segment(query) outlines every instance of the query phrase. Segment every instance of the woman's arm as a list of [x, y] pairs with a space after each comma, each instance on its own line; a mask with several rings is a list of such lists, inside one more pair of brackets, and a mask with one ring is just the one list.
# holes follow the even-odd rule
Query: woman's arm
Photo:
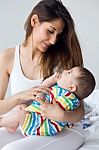
[[80, 106], [74, 110], [72, 111], [63, 111], [56, 102], [52, 101], [55, 103], [51, 104], [47, 103], [43, 103], [41, 106], [42, 114], [45, 118], [48, 118], [56, 121], [69, 122], [77, 122], [81, 120], [83, 118], [84, 114], [84, 108], [83, 101], [80, 101]]
[[15, 50], [13, 49], [7, 49], [0, 53], [0, 115], [1, 115], [8, 112], [9, 111], [17, 105], [21, 103], [25, 103], [30, 102], [30, 99], [35, 99], [35, 95], [40, 92], [42, 92], [47, 93], [47, 92], [49, 89], [42, 87], [36, 87], [29, 89], [29, 90], [18, 93], [10, 97], [5, 99], [5, 96], [8, 85], [9, 79], [13, 64], [14, 56], [14, 54]]
[[18, 99], [13, 97], [9, 98], [10, 100], [11, 101], [5, 100], [4, 101], [6, 92], [8, 86], [9, 78], [9, 74], [10, 66], [12, 65], [10, 65], [13, 60], [12, 53], [13, 49], [7, 49], [0, 53], [0, 115], [7, 112], [13, 108], [13, 107], [17, 105], [18, 101]]
[[63, 121], [69, 120], [67, 121], [70, 122], [77, 122], [83, 119], [85, 113], [84, 108], [83, 100], [81, 101], [80, 102], [80, 106], [74, 110], [73, 111], [65, 112], [65, 114], [63, 116]]

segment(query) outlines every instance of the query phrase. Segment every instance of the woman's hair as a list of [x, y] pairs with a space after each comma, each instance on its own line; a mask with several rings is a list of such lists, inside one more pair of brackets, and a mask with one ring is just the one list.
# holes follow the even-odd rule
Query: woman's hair
[[70, 14], [61, 1], [62, 0], [41, 0], [33, 9], [26, 22], [24, 27], [26, 31], [25, 41], [24, 43], [28, 41], [28, 37], [31, 35], [33, 28], [31, 25], [31, 17], [36, 13], [40, 22], [40, 23], [53, 21], [59, 18], [62, 18], [65, 24], [63, 31], [55, 44], [49, 47], [47, 51], [45, 52], [44, 53], [41, 60], [41, 70], [43, 74], [44, 77], [47, 77], [53, 74], [53, 69], [57, 66], [58, 66], [58, 70], [63, 69], [70, 69], [75, 66], [83, 66], [83, 62], [81, 50], [80, 46], [76, 33], [75, 34], [74, 22]]
[[75, 93], [76, 95], [79, 99], [83, 99], [89, 96], [93, 91], [95, 87], [96, 83], [95, 79], [92, 73], [87, 69], [83, 67], [79, 67], [79, 71], [80, 75], [76, 78], [77, 82], [78, 87], [77, 85], [77, 91]]

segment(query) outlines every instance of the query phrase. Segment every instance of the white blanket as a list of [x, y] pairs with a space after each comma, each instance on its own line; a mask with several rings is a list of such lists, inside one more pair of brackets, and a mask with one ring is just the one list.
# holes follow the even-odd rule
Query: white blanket
[[91, 126], [85, 129], [85, 136], [84, 145], [78, 150], [99, 150], [99, 90], [95, 90], [89, 97], [85, 99], [85, 101], [91, 109], [87, 108], [90, 110], [91, 110], [87, 115], [86, 113], [86, 117], [89, 117], [90, 118], [90, 122]]

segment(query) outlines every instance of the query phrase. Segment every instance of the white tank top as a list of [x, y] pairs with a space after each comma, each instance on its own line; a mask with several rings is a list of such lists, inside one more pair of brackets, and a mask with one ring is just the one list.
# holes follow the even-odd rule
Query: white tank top
[[20, 61], [20, 52], [19, 48], [21, 47], [17, 46], [16, 45], [15, 53], [15, 57], [13, 66], [12, 71], [10, 76], [11, 90], [11, 95], [15, 94], [15, 93], [23, 91], [31, 88], [38, 85], [42, 82], [42, 79], [37, 80], [33, 80], [29, 79], [26, 77], [25, 76], [22, 71]]

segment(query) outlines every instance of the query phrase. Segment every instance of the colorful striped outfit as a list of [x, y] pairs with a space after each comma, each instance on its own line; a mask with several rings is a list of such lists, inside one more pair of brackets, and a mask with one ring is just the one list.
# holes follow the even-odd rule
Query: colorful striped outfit
[[[67, 124], [67, 122], [54, 121], [49, 119], [47, 119], [42, 116], [41, 117], [40, 103], [36, 101], [33, 101], [31, 105], [29, 105], [26, 109], [27, 112], [26, 117], [24, 123], [22, 127], [22, 132], [25, 136], [36, 135], [43, 135], [47, 136], [54, 135], [63, 129]], [[51, 88], [50, 95], [45, 95], [46, 99], [49, 103], [53, 103], [53, 99], [55, 98], [58, 105], [65, 111], [72, 110], [78, 107], [80, 103], [77, 97], [72, 93], [66, 90], [61, 88], [56, 84], [52, 87]]]

